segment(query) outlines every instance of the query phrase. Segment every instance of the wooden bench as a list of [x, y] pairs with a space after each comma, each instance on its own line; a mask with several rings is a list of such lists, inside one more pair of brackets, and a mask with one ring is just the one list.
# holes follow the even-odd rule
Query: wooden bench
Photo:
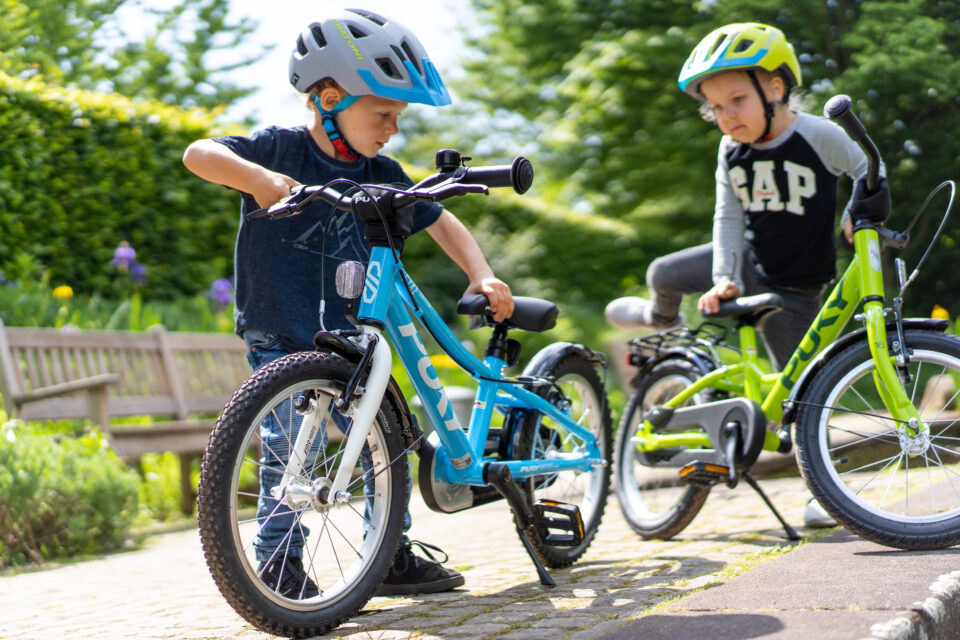
[[[240, 338], [231, 334], [169, 332], [158, 326], [145, 332], [60, 330], [45, 328], [5, 327], [0, 320], [0, 387], [7, 413], [25, 420], [88, 418], [108, 434], [113, 448], [124, 460], [134, 460], [146, 453], [170, 451], [179, 455], [184, 512], [192, 513], [194, 496], [189, 480], [191, 460], [203, 453], [218, 413], [251, 371], [246, 359], [246, 346]], [[118, 417], [145, 416], [150, 419], [132, 424], [111, 422]]]

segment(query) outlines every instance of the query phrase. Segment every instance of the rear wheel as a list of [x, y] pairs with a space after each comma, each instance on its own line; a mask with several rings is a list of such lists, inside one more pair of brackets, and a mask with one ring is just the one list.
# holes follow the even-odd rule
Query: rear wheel
[[[572, 470], [532, 477], [519, 483], [531, 505], [540, 500], [551, 500], [575, 505], [579, 508], [584, 526], [583, 541], [575, 547], [547, 545], [534, 538], [532, 542], [541, 560], [549, 567], [558, 568], [569, 566], [585, 553], [599, 528], [609, 491], [610, 473], [609, 464], [595, 466], [588, 472]], [[611, 421], [603, 385], [593, 361], [580, 351], [570, 351], [546, 370], [532, 373], [537, 376], [553, 378], [554, 386], [540, 388], [539, 393], [548, 399], [552, 404], [565, 410], [573, 421], [593, 432], [604, 461], [610, 460], [611, 444]], [[549, 459], [582, 451], [584, 442], [555, 421], [537, 413], [526, 415], [520, 428], [516, 459]]]
[[917, 433], [893, 419], [880, 398], [876, 368], [866, 341], [857, 342], [829, 361], [814, 379], [804, 397], [796, 428], [797, 455], [801, 472], [818, 501], [836, 520], [860, 536], [877, 543], [904, 549], [937, 549], [960, 543], [960, 354], [960, 340], [952, 336], [928, 331], [906, 330], [904, 339], [909, 352], [908, 376], [900, 375], [907, 397], [911, 399], [925, 428]]
[[[670, 539], [689, 525], [706, 501], [711, 487], [695, 484], [681, 484], [677, 467], [655, 466], [658, 460], [668, 460], [674, 450], [640, 452], [636, 444], [636, 435], [643, 425], [643, 416], [650, 408], [664, 403], [691, 385], [702, 375], [701, 371], [688, 360], [675, 358], [665, 360], [657, 364], [645, 375], [640, 378], [637, 388], [627, 403], [619, 428], [614, 458], [615, 462], [616, 493], [623, 513], [630, 526], [644, 539]], [[686, 406], [707, 402], [705, 392], [694, 396]]]
[[[239, 614], [260, 629], [279, 635], [299, 637], [323, 634], [360, 610], [383, 580], [398, 548], [407, 494], [406, 464], [397, 417], [387, 402], [383, 403], [371, 428], [345, 493], [332, 501], [324, 493], [335, 477], [352, 421], [334, 409], [331, 401], [341, 396], [354, 366], [336, 355], [314, 352], [293, 354], [277, 360], [256, 371], [235, 394], [222, 413], [211, 436], [202, 465], [198, 505], [198, 515], [202, 545], [210, 571], [223, 596]], [[315, 443], [300, 472], [290, 467], [290, 451], [304, 420], [304, 408], [312, 398], [323, 413]], [[287, 493], [269, 491], [290, 475]], [[302, 572], [291, 569], [290, 559], [302, 557]], [[271, 577], [269, 566], [284, 567]]]

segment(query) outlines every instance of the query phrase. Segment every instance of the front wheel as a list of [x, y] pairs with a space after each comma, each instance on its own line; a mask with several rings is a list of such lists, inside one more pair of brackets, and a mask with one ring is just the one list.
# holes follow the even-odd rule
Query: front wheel
[[891, 418], [878, 392], [879, 378], [866, 340], [855, 343], [830, 360], [812, 381], [808, 392], [804, 394], [796, 428], [798, 466], [809, 487], [822, 506], [839, 522], [863, 538], [888, 546], [914, 550], [943, 548], [960, 542], [960, 416], [958, 412], [958, 384], [960, 380], [960, 340], [944, 334], [919, 330], [906, 330], [905, 340], [911, 362], [900, 377], [907, 395], [920, 415], [922, 426], [918, 434]]
[[[203, 550], [211, 573], [224, 598], [243, 617], [258, 628], [278, 635], [299, 637], [324, 634], [360, 609], [384, 580], [398, 548], [407, 496], [407, 475], [398, 419], [389, 403], [383, 402], [371, 428], [345, 492], [331, 499], [328, 490], [338, 469], [352, 420], [334, 409], [332, 402], [342, 394], [354, 366], [332, 354], [313, 352], [288, 355], [259, 369], [240, 387], [223, 411], [210, 438], [201, 470], [198, 504], [198, 517]], [[306, 418], [317, 416], [315, 441], [306, 456], [290, 453]], [[286, 476], [286, 490], [278, 491]]]
[[[593, 361], [580, 350], [570, 350], [544, 371], [524, 372], [555, 380], [551, 387], [540, 387], [539, 393], [568, 414], [570, 418], [593, 433], [605, 463], [586, 471], [572, 470], [532, 477], [519, 483], [531, 505], [540, 500], [552, 500], [576, 505], [580, 511], [584, 526], [582, 543], [574, 547], [548, 545], [534, 538], [532, 542], [541, 560], [549, 567], [558, 568], [569, 566], [585, 553], [599, 528], [609, 491], [610, 471], [608, 463], [611, 450], [611, 421], [604, 387]], [[519, 459], [547, 459], [583, 451], [584, 442], [559, 424], [538, 412], [525, 417], [519, 430], [515, 457]]]
[[[643, 427], [643, 416], [652, 407], [663, 404], [694, 383], [704, 373], [687, 359], [671, 358], [657, 364], [638, 381], [637, 388], [628, 401], [619, 428], [614, 458], [617, 497], [625, 518], [633, 530], [645, 539], [669, 539], [681, 532], [697, 515], [708, 497], [711, 487], [692, 483], [681, 483], [678, 467], [658, 466], [658, 462], [665, 463], [674, 452], [673, 450], [641, 452], [636, 445], [637, 432]], [[707, 402], [707, 394], [703, 392], [692, 397], [687, 406]]]

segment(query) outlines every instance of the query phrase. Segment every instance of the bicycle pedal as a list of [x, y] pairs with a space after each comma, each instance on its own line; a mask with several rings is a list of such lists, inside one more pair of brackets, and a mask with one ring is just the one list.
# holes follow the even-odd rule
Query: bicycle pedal
[[707, 486], [713, 486], [722, 482], [727, 482], [729, 475], [729, 468], [726, 466], [696, 461], [688, 464], [680, 469], [679, 474], [681, 481], [692, 484]]
[[[578, 506], [551, 500], [539, 500], [533, 507], [536, 528], [541, 539], [544, 543], [554, 546], [577, 546], [583, 542], [584, 526], [581, 514]], [[553, 531], [559, 531], [564, 533], [558, 533]]]

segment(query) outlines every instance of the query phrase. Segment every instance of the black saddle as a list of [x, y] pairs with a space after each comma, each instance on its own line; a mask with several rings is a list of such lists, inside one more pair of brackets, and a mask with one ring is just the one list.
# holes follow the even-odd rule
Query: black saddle
[[559, 310], [555, 304], [546, 300], [535, 298], [518, 296], [514, 296], [514, 311], [511, 316], [500, 323], [495, 322], [486, 297], [482, 294], [467, 294], [458, 301], [457, 314], [475, 316], [481, 319], [481, 326], [495, 326], [500, 325], [508, 328], [516, 328], [533, 332], [540, 332], [548, 330], [555, 326]]
[[754, 324], [765, 315], [783, 307], [783, 300], [778, 294], [766, 293], [720, 301], [720, 310], [714, 314], [702, 313], [703, 317], [710, 319], [737, 318], [744, 324]]

